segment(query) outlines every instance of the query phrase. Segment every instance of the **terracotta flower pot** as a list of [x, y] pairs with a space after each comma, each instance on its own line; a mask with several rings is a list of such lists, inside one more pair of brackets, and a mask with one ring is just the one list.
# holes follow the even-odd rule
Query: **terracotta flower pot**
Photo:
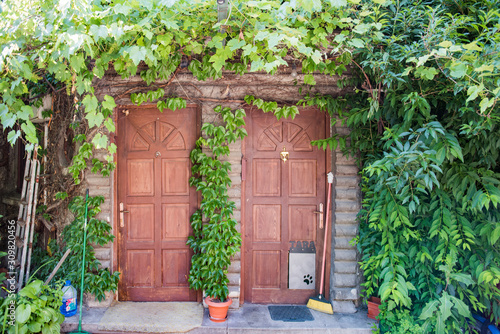
[[227, 315], [229, 306], [232, 304], [232, 299], [228, 298], [225, 302], [222, 302], [216, 299], [212, 299], [211, 297], [206, 297], [204, 302], [208, 305], [209, 309], [209, 317], [211, 321], [216, 322], [225, 322], [227, 319]]
[[372, 319], [377, 320], [376, 317], [379, 315], [380, 311], [379, 307], [381, 304], [381, 299], [377, 297], [370, 297], [368, 300], [368, 317]]

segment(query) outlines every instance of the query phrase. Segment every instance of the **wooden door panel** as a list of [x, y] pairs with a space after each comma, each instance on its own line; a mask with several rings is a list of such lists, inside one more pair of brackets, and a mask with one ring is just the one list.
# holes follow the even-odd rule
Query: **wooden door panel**
[[161, 113], [153, 106], [138, 107], [134, 106], [118, 109], [118, 168], [118, 201], [124, 205], [124, 226], [119, 228], [119, 241], [118, 254], [119, 270], [123, 273], [119, 285], [119, 299], [135, 301], [192, 301], [197, 299], [197, 291], [190, 291], [187, 280], [192, 252], [186, 243], [191, 231], [189, 218], [197, 208], [197, 191], [189, 185], [191, 163], [189, 157], [198, 135], [199, 114], [195, 105], [179, 111]]
[[273, 289], [271, 288], [279, 289], [281, 282], [281, 251], [253, 251], [253, 283], [256, 288], [260, 288]]
[[190, 260], [191, 258], [189, 250], [164, 250], [162, 254], [163, 267], [162, 270], [162, 286], [167, 287], [172, 286], [177, 287], [181, 286], [188, 287], [188, 277], [190, 265]]
[[182, 159], [162, 159], [162, 195], [166, 196], [171, 195], [189, 195], [190, 160], [187, 158]]
[[253, 172], [253, 196], [273, 196], [277, 197], [281, 196], [281, 165], [279, 159], [254, 159], [252, 168]]
[[190, 207], [189, 204], [162, 204], [162, 237], [163, 241], [168, 241], [179, 240], [187, 243], [187, 239], [190, 233], [190, 218], [189, 211]]
[[128, 196], [154, 196], [154, 159], [135, 159], [133, 160], [128, 160]]
[[127, 253], [127, 258], [130, 268], [140, 268], [140, 270], [130, 270], [126, 278], [124, 278], [129, 286], [134, 287], [151, 287], [153, 286], [155, 270], [154, 259], [154, 250], [128, 250]]
[[[305, 303], [309, 297], [313, 296], [316, 291], [309, 289], [289, 289], [289, 250], [300, 242], [305, 245], [317, 245], [322, 233], [319, 228], [317, 211], [320, 203], [325, 203], [326, 160], [324, 151], [310, 145], [312, 140], [325, 138], [326, 126], [325, 115], [313, 109], [305, 109], [293, 120], [283, 120], [277, 121], [274, 115], [255, 110], [247, 112], [247, 130], [249, 134], [246, 144], [245, 156], [252, 171], [246, 175], [245, 190], [245, 247], [244, 251], [245, 275], [250, 278], [245, 281], [245, 300], [254, 303]], [[280, 153], [283, 149], [289, 152], [289, 158], [285, 163], [281, 160]], [[319, 277], [319, 261], [321, 257], [316, 256], [316, 277]]]
[[317, 210], [317, 205], [289, 205], [288, 236], [288, 241], [316, 241], [317, 231], [317, 215], [313, 213]]
[[317, 189], [316, 185], [317, 179], [317, 160], [305, 160], [291, 159], [288, 164], [289, 170], [289, 197], [317, 197]]
[[253, 233], [255, 241], [270, 242], [281, 242], [281, 205], [269, 205], [253, 205]]
[[129, 212], [126, 219], [127, 223], [128, 241], [137, 241], [146, 242], [148, 241], [152, 243], [154, 242], [154, 204], [130, 204], [127, 208]]

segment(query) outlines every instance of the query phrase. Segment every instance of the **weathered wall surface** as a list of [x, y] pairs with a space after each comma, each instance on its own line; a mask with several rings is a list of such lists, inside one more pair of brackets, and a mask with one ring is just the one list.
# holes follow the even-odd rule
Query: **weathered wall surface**
[[[358, 264], [358, 253], [355, 246], [351, 245], [350, 242], [358, 233], [358, 224], [356, 216], [361, 207], [361, 195], [359, 184], [358, 168], [354, 158], [345, 158], [338, 148], [332, 152], [333, 169], [335, 176], [333, 195], [333, 204], [332, 259], [331, 278], [330, 287], [333, 304], [334, 312], [345, 313], [351, 313], [356, 312], [356, 308], [359, 304], [360, 283], [361, 275]], [[337, 122], [335, 127], [332, 129], [334, 133], [344, 135], [349, 133], [349, 129], [341, 125], [341, 122]]]
[[[317, 85], [312, 88], [301, 87], [297, 82], [304, 82], [301, 74], [295, 78], [285, 72], [271, 76], [263, 73], [249, 74], [241, 76], [230, 73], [224, 73], [223, 77], [216, 80], [196, 81], [190, 73], [180, 73], [170, 82], [158, 82], [147, 88], [140, 77], [134, 77], [125, 80], [118, 76], [111, 74], [94, 83], [100, 99], [106, 94], [114, 97], [118, 105], [130, 105], [130, 94], [153, 89], [164, 88], [167, 96], [176, 96], [185, 98], [188, 103], [197, 103], [202, 109], [202, 123], [219, 123], [218, 115], [212, 111], [218, 104], [234, 109], [243, 107], [245, 94], [268, 100], [294, 104], [306, 94], [342, 95], [346, 92], [337, 87], [337, 78], [323, 75], [315, 76]], [[343, 158], [341, 152], [333, 152], [332, 164], [336, 179], [334, 192], [335, 198], [333, 202], [332, 257], [331, 294], [336, 312], [355, 312], [359, 293], [358, 280], [357, 254], [355, 248], [349, 245], [349, 241], [357, 234], [356, 214], [359, 209], [359, 202], [357, 169], [353, 161]], [[225, 158], [233, 166], [230, 175], [233, 182], [229, 192], [230, 199], [236, 203], [234, 217], [238, 222], [238, 229], [241, 229], [241, 208], [242, 184], [241, 175], [242, 141], [230, 145], [230, 155]], [[106, 199], [99, 217], [113, 223], [115, 219], [113, 212], [113, 177], [105, 178], [93, 175], [87, 170], [86, 179], [93, 195], [103, 195]], [[238, 307], [241, 288], [241, 253], [237, 253], [228, 271], [230, 296], [235, 300], [231, 307]], [[112, 244], [95, 250], [104, 267], [115, 268]], [[332, 129], [332, 131], [349, 131], [341, 127]]]

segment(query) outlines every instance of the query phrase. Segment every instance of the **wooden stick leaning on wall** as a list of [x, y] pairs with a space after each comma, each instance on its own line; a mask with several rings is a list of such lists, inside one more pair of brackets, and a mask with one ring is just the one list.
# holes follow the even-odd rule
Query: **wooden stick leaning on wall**
[[67, 257], [71, 251], [71, 249], [67, 249], [65, 253], [47, 279], [44, 284], [47, 285], [52, 279], [60, 268]]

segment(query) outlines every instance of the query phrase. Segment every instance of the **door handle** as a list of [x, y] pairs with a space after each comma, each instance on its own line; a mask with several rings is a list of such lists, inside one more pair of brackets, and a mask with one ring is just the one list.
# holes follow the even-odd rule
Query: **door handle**
[[121, 203], [119, 205], [119, 213], [120, 227], [123, 228], [124, 226], [124, 213], [129, 213], [129, 211], [125, 210], [124, 209], [124, 205], [125, 204]]
[[318, 220], [319, 218], [319, 228], [322, 229], [323, 229], [323, 203], [320, 203], [319, 205], [319, 209], [320, 210], [312, 212], [319, 215]]

